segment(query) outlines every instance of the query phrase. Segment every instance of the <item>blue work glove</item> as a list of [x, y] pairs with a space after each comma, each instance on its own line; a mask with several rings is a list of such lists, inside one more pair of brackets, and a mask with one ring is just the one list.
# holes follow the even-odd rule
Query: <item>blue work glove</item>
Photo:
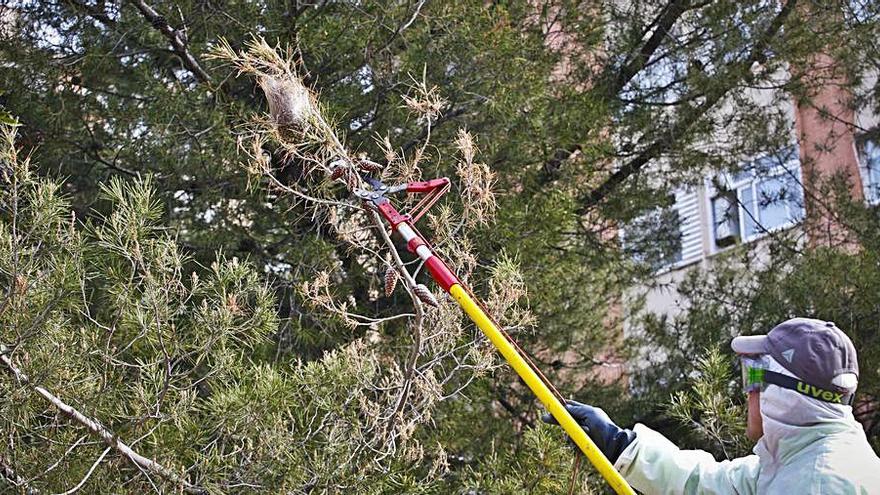
[[[632, 430], [619, 428], [602, 409], [588, 405], [569, 400], [565, 407], [575, 420], [579, 424], [612, 464], [615, 463], [624, 450], [635, 440], [636, 434]], [[545, 413], [542, 417], [542, 421], [549, 424], [558, 424], [557, 420], [549, 413]]]

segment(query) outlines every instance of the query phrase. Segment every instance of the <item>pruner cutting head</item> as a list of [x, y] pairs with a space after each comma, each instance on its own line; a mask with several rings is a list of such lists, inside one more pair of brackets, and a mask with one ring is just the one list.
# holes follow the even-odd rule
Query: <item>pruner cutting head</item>
[[[389, 187], [377, 179], [362, 173], [363, 180], [369, 185], [370, 189], [356, 188], [354, 194], [368, 204], [375, 208], [394, 226], [402, 222], [411, 220], [415, 222], [449, 189], [450, 183], [449, 178], [443, 178], [400, 184]], [[387, 196], [396, 193], [404, 191], [410, 193], [426, 194], [411, 211], [411, 215], [403, 215], [391, 206]]]
[[378, 179], [362, 174], [363, 180], [369, 185], [371, 189], [367, 189], [357, 188], [353, 191], [356, 196], [369, 203], [375, 206], [387, 201], [386, 195], [395, 193], [406, 189], [406, 184], [388, 187]]

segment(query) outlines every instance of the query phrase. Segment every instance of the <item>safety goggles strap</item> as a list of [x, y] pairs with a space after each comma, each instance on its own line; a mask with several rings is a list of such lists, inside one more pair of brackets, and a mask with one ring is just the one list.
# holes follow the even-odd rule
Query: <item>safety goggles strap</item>
[[767, 370], [763, 372], [764, 383], [773, 384], [794, 391], [811, 398], [822, 401], [836, 404], [847, 405], [851, 405], [854, 398], [854, 393], [845, 393], [835, 392], [823, 389], [804, 382], [792, 377]]

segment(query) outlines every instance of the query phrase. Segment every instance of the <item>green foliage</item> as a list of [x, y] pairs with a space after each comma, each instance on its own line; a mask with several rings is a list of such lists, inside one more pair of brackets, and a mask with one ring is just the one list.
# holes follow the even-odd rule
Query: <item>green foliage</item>
[[[498, 452], [494, 444], [489, 454], [474, 466], [467, 469], [461, 482], [462, 491], [492, 494], [516, 493], [551, 494], [566, 493], [574, 481], [574, 492], [586, 494], [600, 493], [596, 486], [587, 482], [584, 470], [579, 470], [577, 478], [572, 479], [572, 472], [576, 456], [580, 455], [562, 439], [558, 428], [539, 423], [535, 427], [524, 431], [522, 446], [518, 452]], [[581, 467], [588, 465], [585, 460], [580, 459]]]
[[[210, 266], [184, 272], [185, 257], [169, 231], [156, 223], [162, 214], [150, 179], [131, 182], [114, 179], [102, 190], [112, 214], [94, 216], [84, 230], [72, 216], [57, 183], [34, 176], [12, 149], [14, 133], [7, 127], [3, 161], [14, 168], [4, 179], [0, 227], [0, 282], [10, 290], [0, 309], [4, 355], [31, 380], [104, 425], [144, 455], [174, 469], [186, 468], [190, 482], [217, 494], [246, 487], [286, 491], [309, 485], [331, 492], [340, 487], [390, 483], [421, 458], [418, 445], [410, 442], [400, 460], [382, 463], [375, 453], [384, 446], [388, 418], [377, 417], [384, 396], [376, 385], [388, 380], [375, 348], [358, 340], [313, 362], [273, 363], [265, 349], [278, 324], [272, 293], [249, 263], [220, 255]], [[0, 454], [32, 488], [57, 490], [77, 484], [95, 459], [97, 445], [80, 424], [61, 415], [26, 383], [3, 380], [2, 428], [10, 434]], [[167, 482], [138, 471], [112, 450], [105, 465], [92, 474], [88, 486], [127, 486], [136, 493]]]
[[[2, 200], [0, 283], [10, 288], [0, 313], [7, 370], [30, 378], [3, 382], [3, 426], [12, 433], [0, 454], [4, 465], [15, 466], [14, 476], [4, 474], [3, 482], [52, 491], [81, 482], [98, 487], [127, 485], [131, 491], [175, 489], [176, 480], [138, 469], [111, 447], [94, 461], [98, 445], [84, 428], [83, 420], [58, 415], [56, 405], [45, 402], [35, 387], [43, 387], [135, 448], [198, 488], [215, 494], [246, 489], [277, 491], [316, 490], [333, 493], [340, 490], [434, 492], [448, 472], [442, 440], [445, 428], [415, 433], [429, 421], [447, 389], [460, 390], [495, 363], [493, 351], [460, 328], [461, 313], [447, 301], [432, 314], [424, 347], [432, 353], [414, 376], [395, 361], [397, 348], [374, 332], [323, 354], [319, 360], [278, 359], [268, 345], [279, 324], [272, 291], [250, 264], [221, 254], [207, 267], [188, 259], [170, 230], [159, 223], [164, 217], [152, 177], [131, 181], [114, 178], [100, 187], [106, 213], [95, 212], [85, 223], [75, 219], [59, 184], [31, 173], [29, 160], [16, 154], [14, 128], [4, 128], [3, 163], [9, 164]], [[501, 256], [488, 285], [489, 303], [513, 326], [529, 326], [529, 317], [520, 304], [527, 294], [515, 260]], [[538, 471], [518, 481], [547, 489], [557, 486]], [[535, 440], [532, 445], [538, 459], [557, 459]], [[35, 433], [45, 428], [62, 432], [56, 435]]]
[[[17, 125], [17, 121], [5, 108], [1, 103], [0, 106], [0, 124], [12, 126]], [[0, 98], [4, 95], [5, 91], [0, 87]]]
[[696, 448], [710, 451], [728, 460], [747, 454], [750, 446], [745, 434], [746, 420], [746, 412], [741, 400], [737, 400], [742, 394], [738, 382], [732, 379], [730, 357], [716, 349], [710, 349], [696, 361], [696, 376], [690, 381], [688, 390], [679, 392], [674, 395], [667, 408], [667, 414], [682, 425], [689, 434], [690, 439], [688, 443]]

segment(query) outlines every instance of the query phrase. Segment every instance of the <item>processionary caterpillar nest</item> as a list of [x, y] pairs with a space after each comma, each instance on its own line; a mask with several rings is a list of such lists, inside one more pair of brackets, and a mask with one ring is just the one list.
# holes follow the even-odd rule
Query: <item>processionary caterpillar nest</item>
[[270, 114], [276, 125], [282, 128], [287, 127], [301, 127], [313, 113], [314, 105], [311, 99], [311, 95], [307, 88], [297, 79], [287, 77], [263, 76], [258, 79], [258, 83], [264, 92], [267, 99]]

